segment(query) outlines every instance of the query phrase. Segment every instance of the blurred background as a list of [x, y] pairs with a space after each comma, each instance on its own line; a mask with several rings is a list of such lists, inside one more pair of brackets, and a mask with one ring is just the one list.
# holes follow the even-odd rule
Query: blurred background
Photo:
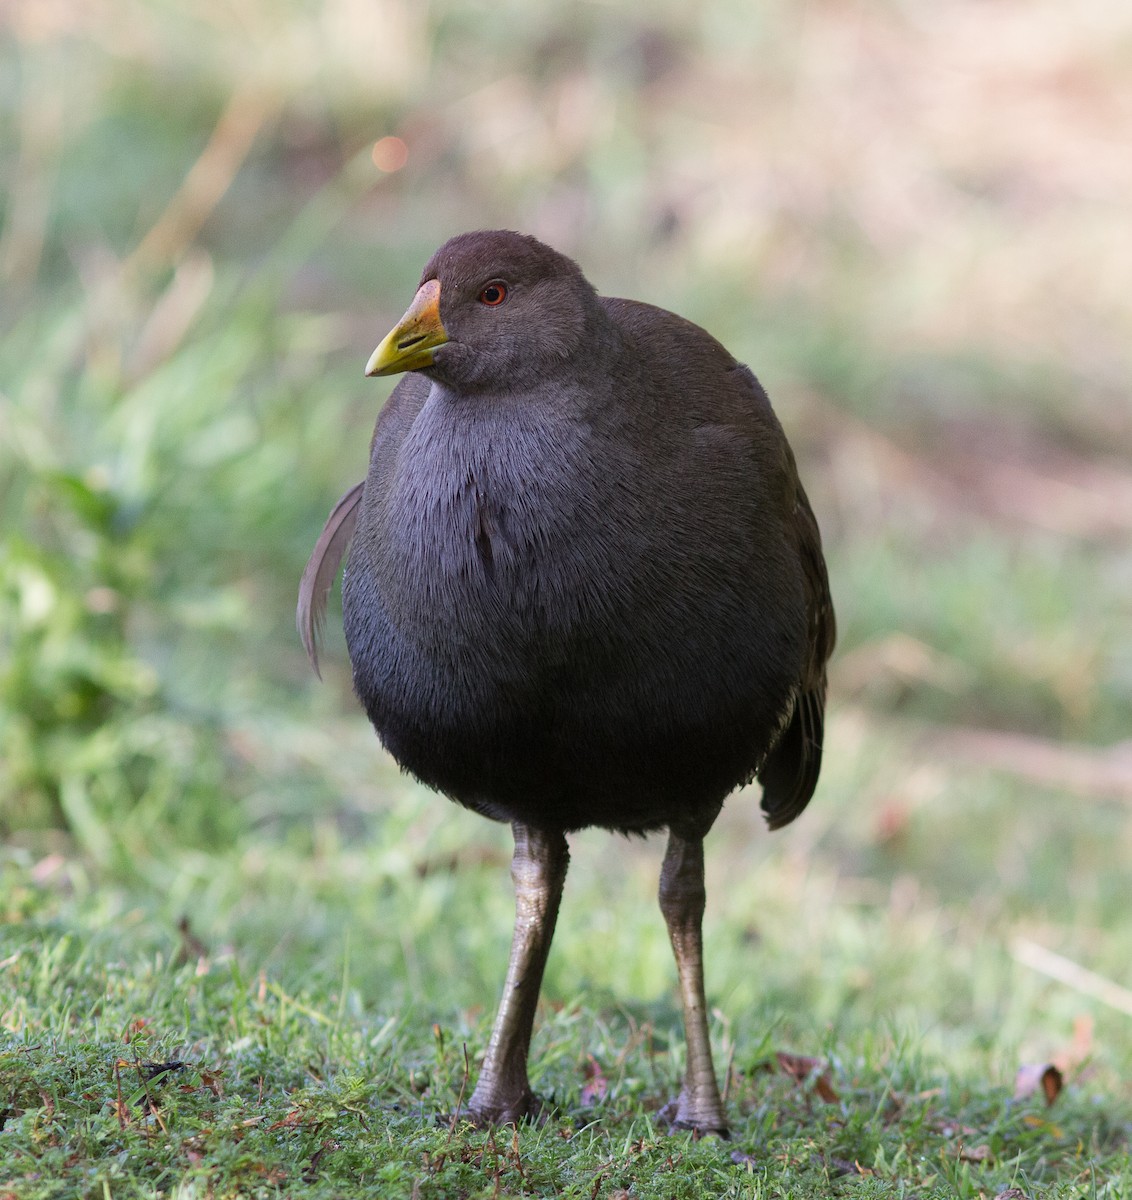
[[[68, 922], [96, 944], [112, 929], [171, 955], [184, 913], [204, 948], [291, 981], [337, 975], [353, 938], [351, 1002], [362, 1012], [491, 1011], [510, 935], [509, 835], [399, 777], [354, 703], [334, 599], [319, 684], [293, 630], [296, 582], [330, 505], [364, 473], [371, 427], [390, 384], [362, 379], [365, 358], [411, 299], [423, 262], [451, 233], [488, 226], [531, 231], [577, 259], [599, 290], [671, 307], [708, 328], [761, 377], [795, 448], [826, 542], [839, 623], [823, 783], [807, 814], [781, 836], [764, 837], [755, 794], [733, 798], [709, 841], [708, 990], [739, 1038], [761, 1037], [768, 1021], [799, 1043], [879, 1027], [908, 1031], [953, 1068], [1011, 1075], [1020, 1057], [1050, 1053], [1086, 1017], [1094, 1069], [1126, 1091], [1130, 1075], [1128, 871], [1132, 847], [1132, 9], [1117, 0], [1000, 0], [527, 4], [405, 0], [15, 0], [0, 7], [0, 817], [8, 921]], [[580, 834], [546, 994], [671, 1008], [672, 963], [654, 897], [660, 845]], [[1116, 993], [1035, 970], [1034, 944], [1107, 978]]]

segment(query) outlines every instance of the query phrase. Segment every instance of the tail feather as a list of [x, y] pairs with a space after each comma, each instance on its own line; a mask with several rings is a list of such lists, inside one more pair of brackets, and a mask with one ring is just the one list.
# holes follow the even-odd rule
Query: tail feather
[[814, 793], [820, 772], [824, 726], [824, 678], [820, 690], [809, 690], [799, 696], [792, 715], [784, 731], [768, 755], [756, 777], [763, 786], [762, 806], [770, 829], [778, 829], [792, 822], [805, 808]]

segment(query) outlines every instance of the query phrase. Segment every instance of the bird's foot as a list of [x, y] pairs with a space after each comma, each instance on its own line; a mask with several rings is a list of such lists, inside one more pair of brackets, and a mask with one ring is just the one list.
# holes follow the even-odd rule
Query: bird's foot
[[695, 1138], [712, 1135], [717, 1136], [723, 1140], [729, 1140], [730, 1132], [719, 1101], [715, 1096], [706, 1098], [691, 1096], [683, 1089], [679, 1095], [668, 1102], [658, 1113], [660, 1121], [668, 1123], [669, 1132], [691, 1131]]
[[517, 1125], [523, 1122], [542, 1125], [556, 1112], [555, 1106], [528, 1090], [518, 1098], [506, 1101], [473, 1101], [468, 1107], [460, 1109], [454, 1114], [440, 1114], [437, 1118], [438, 1124], [451, 1125], [454, 1121], [467, 1121], [479, 1130], [496, 1126]]

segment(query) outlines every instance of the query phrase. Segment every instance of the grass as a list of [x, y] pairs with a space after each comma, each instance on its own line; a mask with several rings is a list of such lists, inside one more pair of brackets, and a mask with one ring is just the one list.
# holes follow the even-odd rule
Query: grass
[[[0, 823], [0, 1197], [470, 1196], [1125, 1197], [1132, 1195], [1132, 1019], [1122, 1001], [1132, 949], [1126, 918], [1132, 784], [1120, 746], [1132, 724], [1130, 616], [1127, 164], [1097, 80], [1125, 94], [1127, 14], [1098, 2], [1079, 25], [1052, 3], [988, 10], [971, 26], [962, 7], [876, 9], [663, 5], [647, 17], [616, 4], [551, 13], [524, 6], [250, 2], [239, 8], [123, 3], [97, 20], [65, 5], [4, 13], [0, 103]], [[482, 1133], [453, 1122], [485, 1044], [504, 969], [512, 912], [507, 834], [400, 778], [353, 704], [343, 646], [332, 617], [321, 685], [311, 677], [291, 625], [296, 581], [326, 510], [360, 474], [381, 392], [359, 377], [364, 358], [410, 297], [422, 261], [448, 232], [490, 224], [531, 229], [576, 255], [601, 289], [674, 307], [708, 326], [755, 367], [776, 401], [825, 531], [841, 629], [821, 790], [797, 825], [766, 838], [753, 794], [731, 799], [708, 842], [707, 974], [717, 1064], [726, 1071], [732, 1142], [665, 1135], [655, 1115], [680, 1080], [683, 1049], [670, 952], [655, 899], [660, 844], [579, 834], [534, 1036], [533, 1083], [559, 1110], [544, 1126]], [[1053, 1064], [1065, 1079], [1059, 1096], [1014, 1095], [1018, 1068]], [[404, 138], [407, 165], [382, 173], [369, 155], [378, 136]], [[1069, 960], [1060, 980], [1043, 973], [1027, 942]]]
[[[503, 839], [492, 829], [412, 792], [400, 796], [374, 840], [351, 852], [329, 835], [306, 851], [251, 840], [239, 853], [180, 863], [180, 874], [115, 886], [86, 877], [71, 861], [8, 857], [6, 950], [4, 1182], [21, 1197], [85, 1192], [328, 1195], [372, 1186], [420, 1196], [519, 1194], [686, 1196], [702, 1195], [993, 1195], [1013, 1185], [1032, 1195], [1127, 1195], [1129, 1130], [1127, 1018], [1097, 1008], [1014, 961], [1008, 939], [1021, 928], [1046, 939], [1067, 898], [1047, 896], [1044, 915], [1021, 883], [964, 896], [944, 864], [909, 853], [887, 887], [882, 862], [851, 875], [845, 861], [867, 851], [820, 844], [779, 855], [752, 840], [750, 864], [735, 864], [725, 850], [710, 857], [708, 952], [717, 1057], [728, 1066], [731, 1143], [665, 1136], [654, 1117], [680, 1077], [682, 1047], [661, 920], [650, 900], [658, 846], [579, 836], [533, 1050], [535, 1085], [562, 1109], [546, 1126], [487, 1134], [440, 1122], [465, 1094], [467, 1065], [484, 1047], [505, 950], [509, 906]], [[1070, 1084], [1052, 1109], [1039, 1098], [1012, 1099], [1015, 1069], [1063, 1055]], [[724, 817], [716, 848], [749, 832], [751, 808], [737, 803]], [[999, 794], [1003, 833], [1018, 819], [1019, 795]], [[808, 1055], [799, 1079], [778, 1066], [778, 1052]], [[1073, 1045], [1074, 1023], [1092, 1015], [1087, 1044]], [[1097, 932], [1076, 927], [1063, 935], [1078, 948]], [[1098, 916], [1079, 900], [1073, 907], [1082, 926]], [[168, 1062], [182, 1063], [159, 1082], [146, 1075]], [[1122, 960], [1129, 948], [1106, 936], [1107, 952]], [[443, 919], [454, 912], [477, 912], [474, 924]], [[175, 925], [185, 911], [194, 914], [187, 935]], [[449, 846], [469, 865], [447, 867]], [[440, 857], [413, 861], [408, 846]]]
[[[1078, 804], [980, 773], [954, 772], [948, 824], [924, 808], [893, 838], [883, 788], [900, 764], [880, 736], [853, 734], [851, 713], [838, 722], [823, 810], [779, 839], [757, 838], [754, 798], [736, 798], [709, 842], [708, 968], [717, 1059], [728, 1066], [732, 1142], [666, 1137], [654, 1115], [680, 1079], [682, 1044], [665, 933], [653, 900], [659, 845], [579, 835], [533, 1047], [534, 1084], [562, 1110], [547, 1126], [487, 1134], [436, 1123], [466, 1096], [466, 1064], [483, 1051], [506, 951], [510, 909], [505, 833], [388, 776], [366, 840], [345, 839], [333, 814], [310, 835], [253, 833], [227, 852], [166, 854], [117, 884], [71, 858], [10, 853], [5, 865], [4, 1182], [21, 1198], [109, 1188], [111, 1195], [325, 1193], [368, 1187], [421, 1196], [526, 1194], [674, 1196], [995, 1195], [1014, 1185], [1028, 1195], [1127, 1195], [1130, 1123], [1128, 1018], [1036, 973], [1012, 956], [1012, 940], [1024, 933], [1118, 979], [1130, 949], [1122, 924], [1123, 871], [1111, 845], [1125, 823], [1113, 809], [1083, 823]], [[1068, 1086], [1051, 1108], [1038, 1095], [1013, 1100], [1014, 1074], [1023, 1063], [1061, 1062]], [[808, 1056], [801, 1080], [779, 1067], [778, 1052]], [[159, 1084], [145, 1075], [166, 1062], [184, 1063]], [[941, 841], [965, 849], [966, 861], [937, 852]]]

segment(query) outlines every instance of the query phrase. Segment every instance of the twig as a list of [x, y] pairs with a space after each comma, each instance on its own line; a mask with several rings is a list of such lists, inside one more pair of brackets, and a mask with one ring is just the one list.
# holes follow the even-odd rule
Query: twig
[[449, 1142], [453, 1135], [458, 1121], [465, 1092], [470, 1073], [470, 1065], [466, 1042], [462, 1043], [464, 1063], [464, 1071], [456, 1106], [452, 1115], [450, 1125]]
[[728, 1099], [732, 1081], [733, 1066], [735, 1054], [735, 1046], [733, 1042], [729, 1050], [728, 1058], [724, 1075], [724, 1085], [721, 1099], [725, 1105]]
[[936, 727], [925, 729], [925, 744], [936, 753], [999, 770], [1049, 786], [1059, 787], [1078, 795], [1127, 800], [1132, 799], [1132, 740], [1105, 746], [1096, 746], [1051, 740], [1031, 735], [963, 728]]
[[1102, 746], [1046, 738], [1036, 735], [915, 721], [884, 716], [864, 706], [846, 704], [839, 711], [840, 718], [857, 720], [869, 727], [893, 732], [915, 742], [917, 753], [949, 767], [983, 767], [1033, 781], [1047, 787], [1060, 788], [1080, 797], [1132, 801], [1132, 738]]
[[125, 1129], [127, 1124], [126, 1115], [126, 1107], [123, 1098], [120, 1070], [121, 1064], [121, 1059], [115, 1061], [114, 1072], [117, 1091], [117, 1102], [116, 1106], [119, 1125], [121, 1129]]
[[279, 98], [269, 90], [253, 82], [244, 85], [233, 94], [200, 155], [165, 209], [127, 260], [126, 270], [178, 263], [235, 178], [263, 125], [275, 115], [279, 107]]
[[1038, 972], [1056, 980], [1081, 993], [1091, 996], [1112, 1008], [1132, 1017], [1132, 991], [1042, 946], [1023, 938], [1017, 938], [1012, 944], [1012, 953], [1016, 960]]

